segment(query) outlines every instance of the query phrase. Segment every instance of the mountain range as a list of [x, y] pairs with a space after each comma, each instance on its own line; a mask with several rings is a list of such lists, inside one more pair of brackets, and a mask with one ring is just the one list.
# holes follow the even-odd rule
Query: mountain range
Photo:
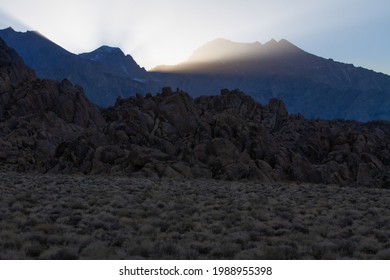
[[205, 95], [214, 95], [224, 88], [234, 89], [238, 88], [253, 97], [255, 101], [265, 104], [272, 98], [282, 99], [290, 113], [301, 114], [309, 118], [334, 119], [348, 119], [361, 121], [380, 120], [390, 120], [390, 76], [352, 65], [322, 58], [306, 52], [286, 40], [272, 40], [264, 44], [258, 43], [238, 43], [223, 39], [216, 39], [197, 49], [188, 60], [177, 65], [167, 66], [158, 66], [148, 72], [139, 66], [130, 55], [126, 55], [118, 48], [103, 46], [92, 52], [76, 55], [67, 51], [36, 32], [17, 32], [10, 28], [0, 31], [0, 37], [19, 53], [28, 66], [35, 70], [40, 78], [58, 79], [66, 78], [84, 88], [86, 95], [92, 102], [102, 107], [112, 106], [118, 97], [125, 98], [140, 93], [156, 92], [160, 88], [166, 86], [183, 89], [194, 97]]
[[158, 88], [149, 81], [149, 76], [145, 69], [140, 67], [133, 59], [130, 55], [126, 55], [118, 48], [103, 46], [91, 52], [78, 55], [72, 53], [64, 49], [46, 38], [40, 34], [32, 31], [22, 32], [16, 32], [11, 27], [0, 31], [0, 36], [6, 43], [17, 51], [28, 66], [35, 70], [36, 73], [39, 77], [48, 79], [59, 80], [66, 78], [76, 84], [81, 85], [84, 89], [88, 98], [97, 105], [105, 107], [114, 104], [118, 97], [127, 97], [137, 92], [143, 92], [147, 90], [155, 90]]
[[227, 180], [251, 180], [265, 182], [295, 181], [350, 186], [362, 186], [390, 188], [390, 124], [384, 121], [371, 122], [310, 120], [298, 115], [289, 115], [282, 100], [273, 98], [264, 106], [256, 102], [249, 96], [238, 90], [222, 90], [219, 95], [193, 98], [184, 91], [164, 88], [156, 95], [148, 94], [117, 100], [114, 106], [100, 109], [86, 98], [82, 88], [65, 79], [58, 81], [37, 78], [33, 70], [26, 67], [22, 59], [0, 39], [0, 168], [14, 171], [62, 174], [104, 174], [125, 176], [220, 179]]
[[390, 120], [390, 76], [347, 64], [319, 57], [306, 52], [285, 40], [276, 41], [272, 40], [264, 44], [257, 42], [249, 44], [238, 43], [223, 39], [216, 39], [197, 49], [188, 60], [177, 65], [156, 67], [152, 71], [172, 86], [182, 88], [189, 92], [201, 95], [206, 94], [208, 95], [224, 87], [233, 88], [237, 87], [249, 94], [257, 101], [264, 104], [271, 98], [278, 98], [283, 99], [290, 113], [300, 113], [309, 118], [333, 119], [338, 118], [365, 121], [376, 119]]

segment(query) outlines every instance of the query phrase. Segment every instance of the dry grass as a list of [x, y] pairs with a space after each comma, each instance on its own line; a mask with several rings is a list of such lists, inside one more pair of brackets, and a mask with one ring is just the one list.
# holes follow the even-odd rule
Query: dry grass
[[389, 206], [390, 190], [302, 184], [279, 184], [269, 185], [250, 182], [228, 182], [209, 180], [168, 180], [113, 177], [40, 175], [2, 172], [0, 176], [0, 259], [7, 259], [390, 259], [390, 211]]

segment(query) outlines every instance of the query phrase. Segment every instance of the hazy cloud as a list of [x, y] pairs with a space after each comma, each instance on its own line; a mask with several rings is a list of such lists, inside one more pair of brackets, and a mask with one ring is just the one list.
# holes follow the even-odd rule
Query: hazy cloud
[[[150, 0], [146, 1], [134, 0], [113, 0], [109, 1], [89, 0], [78, 1], [74, 0], [62, 1], [38, 0], [0, 0], [0, 13], [5, 15], [0, 22], [1, 28], [11, 25], [22, 30], [24, 27], [37, 30], [52, 40], [73, 52], [89, 51], [103, 44], [118, 46], [134, 56], [139, 63], [147, 68], [163, 63], [176, 63], [188, 57], [194, 49], [208, 41], [218, 37], [224, 37], [231, 40], [247, 42], [259, 41], [264, 42], [272, 38], [278, 39], [285, 38], [307, 50], [328, 57], [333, 56], [338, 59], [358, 64], [364, 62], [358, 58], [365, 56], [374, 69], [377, 65], [380, 70], [390, 72], [390, 62], [383, 67], [383, 57], [390, 57], [389, 53], [379, 46], [389, 46], [388, 26], [390, 26], [390, 2], [383, 0], [329, 0], [325, 1], [299, 0], [292, 1], [276, 0], [271, 1], [251, 0], [242, 1], [238, 0], [211, 1], [199, 0]], [[366, 37], [372, 39], [377, 47], [371, 55], [358, 45], [363, 45]], [[355, 57], [334, 43], [334, 40], [351, 41], [350, 49], [354, 49]]]

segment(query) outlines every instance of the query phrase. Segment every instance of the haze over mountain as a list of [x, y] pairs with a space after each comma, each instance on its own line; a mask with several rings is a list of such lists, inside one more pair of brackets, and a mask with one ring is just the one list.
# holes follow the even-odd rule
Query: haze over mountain
[[224, 88], [234, 89], [239, 88], [251, 96], [258, 102], [265, 104], [273, 97], [283, 99], [290, 113], [299, 113], [310, 118], [337, 119], [350, 119], [364, 121], [379, 119], [390, 120], [390, 76], [359, 67], [322, 58], [306, 52], [286, 40], [272, 40], [264, 44], [258, 42], [250, 43], [238, 43], [223, 39], [216, 39], [195, 50], [188, 60], [177, 65], [169, 66], [159, 66], [148, 72], [139, 66], [130, 55], [126, 55], [118, 48], [103, 46], [89, 53], [76, 55], [69, 52], [35, 32], [15, 32], [12, 28], [0, 30], [0, 36], [22, 56], [28, 66], [34, 69], [39, 77], [54, 79], [66, 78], [84, 88], [88, 98], [97, 105], [105, 107], [114, 104], [118, 96], [123, 98], [140, 93], [155, 92], [158, 88], [166, 86], [183, 89], [193, 96], [214, 95]]
[[256, 101], [263, 103], [274, 97], [282, 99], [286, 104], [290, 113], [301, 113], [307, 117], [330, 119], [339, 118], [365, 121], [375, 119], [381, 119], [390, 120], [390, 76], [384, 74], [323, 58], [307, 53], [286, 40], [276, 41], [272, 40], [264, 44], [257, 42], [248, 44], [232, 42], [224, 39], [216, 39], [197, 49], [187, 61], [173, 66], [158, 66], [152, 70], [162, 80], [174, 87], [179, 87], [185, 90], [198, 95], [209, 95], [224, 87], [233, 88], [239, 88], [254, 97]]
[[78, 55], [69, 52], [38, 33], [30, 31], [26, 32], [16, 32], [11, 27], [0, 31], [0, 37], [20, 54], [28, 66], [35, 70], [38, 77], [50, 79], [59, 80], [66, 78], [72, 82], [80, 85], [84, 88], [86, 95], [91, 101], [100, 106], [106, 106], [114, 104], [117, 97], [127, 97], [137, 92], [145, 92], [146, 89], [154, 88], [148, 80], [148, 75], [145, 69], [141, 68], [129, 55], [125, 56], [121, 49], [104, 46], [90, 53], [86, 53]]

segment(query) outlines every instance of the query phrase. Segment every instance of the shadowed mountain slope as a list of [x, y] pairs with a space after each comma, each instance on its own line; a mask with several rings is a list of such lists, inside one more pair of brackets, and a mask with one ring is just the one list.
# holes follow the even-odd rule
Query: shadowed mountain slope
[[17, 51], [23, 58], [26, 64], [37, 72], [38, 77], [42, 78], [60, 80], [66, 78], [73, 83], [81, 85], [85, 90], [86, 96], [93, 102], [98, 105], [103, 107], [114, 104], [117, 97], [127, 97], [137, 92], [144, 93], [151, 88], [156, 88], [151, 81], [148, 80], [147, 72], [136, 63], [128, 54], [126, 57], [120, 49], [104, 46], [90, 53], [76, 55], [67, 51], [36, 32], [15, 32], [11, 27], [0, 31], [0, 36], [6, 43]]
[[267, 103], [270, 98], [280, 98], [285, 102], [289, 111], [293, 113], [301, 113], [307, 117], [329, 119], [351, 119], [363, 121], [379, 119], [390, 120], [390, 76], [365, 69], [323, 58], [307, 53], [286, 40], [276, 41], [272, 40], [265, 44], [259, 42], [248, 44], [232, 42], [224, 39], [216, 39], [197, 49], [187, 61], [173, 66], [159, 66], [152, 70], [160, 80], [173, 87], [178, 87], [192, 93], [210, 95], [222, 88], [239, 88], [249, 94], [258, 102]]

